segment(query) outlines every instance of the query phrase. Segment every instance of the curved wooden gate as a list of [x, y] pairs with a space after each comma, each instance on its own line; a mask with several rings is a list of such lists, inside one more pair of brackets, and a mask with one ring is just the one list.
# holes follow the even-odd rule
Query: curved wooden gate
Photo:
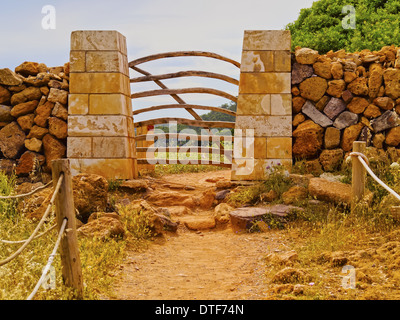
[[[198, 164], [199, 156], [203, 155], [202, 164], [221, 166], [230, 168], [232, 164], [233, 142], [233, 135], [226, 136], [216, 135], [211, 132], [212, 128], [224, 128], [235, 129], [235, 122], [221, 121], [204, 121], [195, 109], [221, 112], [229, 115], [236, 116], [236, 112], [218, 107], [192, 104], [187, 103], [181, 98], [181, 94], [195, 93], [210, 94], [222, 97], [237, 103], [237, 97], [218, 89], [201, 87], [174, 89], [169, 89], [161, 80], [183, 77], [203, 77], [221, 80], [238, 86], [240, 81], [225, 75], [211, 72], [201, 71], [181, 71], [172, 73], [157, 75], [153, 75], [137, 66], [150, 61], [167, 58], [189, 56], [194, 57], [204, 57], [216, 59], [227, 62], [240, 69], [240, 63], [215, 53], [199, 51], [179, 51], [177, 52], [170, 52], [152, 55], [137, 59], [129, 62], [129, 67], [143, 76], [130, 79], [130, 83], [137, 83], [141, 82], [152, 81], [161, 88], [158, 90], [144, 91], [131, 94], [132, 99], [162, 95], [169, 95], [178, 103], [151, 106], [132, 111], [134, 116], [139, 114], [156, 110], [182, 108], [186, 110], [194, 119], [178, 118], [160, 118], [136, 122], [134, 125], [138, 134], [136, 135], [135, 139], [137, 143], [136, 152], [141, 155], [157, 152], [177, 152], [177, 146], [156, 147], [154, 142], [158, 139], [166, 139], [208, 141], [207, 147], [198, 145], [194, 146], [185, 146], [185, 150], [189, 150], [198, 154], [197, 158], [186, 161], [181, 161], [181, 163], [189, 163]], [[205, 128], [205, 134], [180, 134], [177, 132], [162, 133], [158, 132], [149, 134], [146, 129], [155, 125], [170, 123], [174, 123]], [[171, 163], [178, 163], [179, 159], [175, 159], [168, 158], [164, 159], [147, 157], [137, 159], [137, 164], [160, 163], [166, 164]], [[218, 161], [208, 158], [204, 160], [204, 154], [223, 155], [226, 161], [221, 162], [221, 156]], [[153, 141], [152, 146], [144, 147], [142, 141]], [[231, 147], [227, 149], [225, 143], [230, 143]]]

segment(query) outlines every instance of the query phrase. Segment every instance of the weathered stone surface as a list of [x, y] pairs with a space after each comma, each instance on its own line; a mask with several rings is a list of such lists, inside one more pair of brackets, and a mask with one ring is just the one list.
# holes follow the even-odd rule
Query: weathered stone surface
[[333, 120], [342, 112], [346, 109], [346, 105], [343, 101], [342, 99], [335, 98], [331, 98], [327, 104], [323, 111], [331, 120]]
[[355, 95], [368, 95], [369, 91], [368, 86], [368, 79], [363, 77], [359, 77], [348, 84], [347, 89]]
[[7, 89], [0, 85], [0, 104], [8, 104], [10, 102], [11, 94]]
[[293, 186], [287, 191], [282, 194], [282, 199], [285, 204], [292, 204], [298, 201], [304, 200], [307, 196], [308, 192], [306, 188], [302, 186]]
[[7, 68], [3, 68], [5, 69], [0, 69], [0, 85], [13, 86], [18, 86], [22, 84], [23, 82], [23, 80], [17, 75], [14, 72]]
[[299, 113], [300, 114], [296, 114], [293, 119], [292, 124], [295, 127], [299, 125], [301, 123], [305, 121], [305, 116], [303, 114]]
[[329, 61], [319, 62], [320, 61], [313, 63], [314, 73], [317, 75], [321, 77], [327, 79], [331, 79], [332, 77], [331, 68], [331, 64]]
[[395, 127], [391, 129], [390, 129], [386, 135], [385, 143], [390, 146], [396, 147], [397, 146], [400, 144], [400, 127]]
[[147, 182], [145, 180], [137, 179], [133, 179], [131, 180], [127, 180], [122, 183], [120, 187], [124, 189], [128, 189], [131, 191], [137, 192], [138, 191], [143, 191], [147, 190], [148, 186]]
[[349, 90], [345, 90], [342, 94], [342, 96], [341, 96], [344, 101], [344, 102], [348, 103], [352, 100], [353, 96], [353, 95]]
[[358, 119], [358, 115], [348, 111], [344, 111], [336, 118], [333, 124], [337, 129], [343, 129], [347, 127], [356, 123], [357, 123]]
[[324, 171], [332, 172], [338, 169], [342, 163], [343, 159], [343, 150], [341, 149], [334, 149], [332, 150], [323, 150], [320, 155], [319, 160], [321, 164], [323, 167]]
[[22, 151], [24, 146], [25, 134], [24, 132], [15, 121], [3, 127], [0, 131], [0, 149], [4, 156], [9, 159], [16, 159]]
[[357, 78], [357, 74], [354, 72], [346, 72], [345, 70], [344, 75], [344, 80], [346, 83], [350, 83]]
[[42, 148], [42, 141], [36, 138], [31, 138], [33, 139], [26, 139], [25, 142], [25, 146], [28, 150], [36, 152], [40, 152]]
[[271, 281], [274, 283], [281, 283], [285, 284], [294, 283], [298, 284], [299, 283], [304, 283], [310, 281], [311, 278], [309, 274], [305, 271], [301, 269], [298, 269], [290, 267], [286, 267], [275, 274]]
[[11, 107], [3, 105], [0, 105], [0, 122], [11, 122], [15, 119], [14, 118], [11, 114]]
[[40, 165], [44, 165], [45, 159], [43, 155], [30, 151], [26, 151], [20, 158], [17, 163], [15, 170], [16, 175], [21, 176], [26, 176], [30, 173], [39, 169]]
[[307, 78], [311, 77], [313, 74], [313, 67], [309, 65], [305, 65], [295, 62], [292, 67], [291, 80], [292, 85], [298, 84], [300, 83]]
[[321, 178], [312, 178], [309, 183], [308, 190], [311, 196], [312, 196], [319, 200], [329, 202], [336, 203], [336, 204], [340, 203], [351, 204], [351, 185], [338, 182], [334, 182]]
[[293, 137], [295, 138], [295, 142], [293, 146], [293, 155], [299, 157], [303, 157], [307, 158], [315, 156], [322, 147], [323, 139], [323, 128], [311, 120], [307, 120], [300, 124], [293, 133]]
[[17, 118], [17, 121], [23, 131], [28, 132], [32, 127], [34, 123], [34, 119], [35, 115], [32, 113], [25, 115]]
[[190, 216], [185, 218], [181, 220], [183, 220], [183, 224], [190, 230], [196, 231], [201, 230], [213, 229], [216, 225], [216, 222], [214, 217], [206, 216]]
[[326, 80], [322, 78], [317, 76], [318, 77], [312, 77], [305, 80], [301, 83], [299, 87], [301, 96], [306, 99], [312, 100], [312, 101], [316, 102], [321, 99], [325, 92], [326, 92], [328, 85]]
[[23, 63], [15, 68], [15, 72], [25, 77], [30, 76], [34, 76], [38, 74], [39, 72], [39, 63], [33, 62], [29, 62], [27, 61]]
[[400, 97], [400, 69], [391, 68], [387, 68], [383, 73], [384, 82], [385, 86], [385, 91], [386, 95], [393, 99], [396, 99]]
[[331, 66], [331, 72], [334, 79], [342, 79], [343, 77], [343, 67], [341, 63], [339, 62], [333, 62]]
[[68, 101], [68, 92], [64, 90], [54, 89], [56, 88], [51, 88], [48, 97], [48, 101], [55, 103], [59, 102], [60, 103], [64, 105], [66, 105]]
[[369, 71], [368, 88], [369, 86], [369, 97], [371, 98], [375, 98], [378, 96], [379, 90], [383, 82], [383, 68], [381, 64], [375, 63], [370, 66]]
[[319, 111], [316, 108], [312, 102], [308, 100], [304, 105], [302, 109], [302, 113], [306, 115], [314, 121], [314, 122], [323, 127], [326, 127], [331, 125], [334, 123], [329, 118]]
[[324, 138], [324, 145], [326, 149], [333, 149], [339, 146], [340, 144], [340, 142], [341, 134], [339, 129], [332, 127], [328, 127], [327, 129], [326, 127]]
[[385, 140], [385, 135], [381, 133], [378, 133], [377, 135], [376, 133], [372, 139], [373, 146], [376, 148], [381, 149], [383, 148], [383, 143]]
[[331, 98], [329, 96], [325, 95], [315, 104], [315, 106], [318, 110], [322, 112], [325, 107], [330, 100]]
[[106, 211], [107, 202], [108, 184], [107, 180], [103, 177], [98, 175], [90, 174], [78, 174], [72, 178], [73, 186], [74, 204], [79, 213], [77, 216], [78, 219], [85, 223], [86, 223], [91, 213], [96, 212], [102, 211]]
[[58, 159], [64, 158], [66, 154], [66, 146], [60, 141], [50, 134], [46, 134], [43, 138], [43, 143], [44, 153], [46, 158], [46, 162], [47, 170], [51, 169], [51, 161]]
[[17, 118], [24, 115], [31, 113], [35, 110], [39, 102], [36, 100], [32, 101], [31, 101], [19, 104], [15, 106], [11, 109], [11, 116]]
[[371, 124], [375, 132], [380, 132], [384, 130], [392, 128], [399, 125], [400, 123], [400, 119], [396, 112], [388, 110], [379, 117], [372, 120], [371, 119]]
[[299, 113], [307, 100], [302, 97], [298, 96], [299, 97], [294, 97], [292, 100], [292, 110], [294, 114]]
[[224, 224], [224, 223], [228, 223], [230, 220], [230, 218], [229, 213], [235, 209], [226, 203], [219, 203], [214, 209], [214, 217], [216, 221], [216, 222]]
[[50, 74], [46, 73], [39, 73], [38, 75], [34, 77], [30, 76], [29, 77], [24, 79], [24, 83], [33, 86], [38, 87], [42, 87], [47, 86], [51, 78]]
[[15, 94], [11, 97], [11, 103], [13, 106], [29, 101], [36, 100], [40, 100], [42, 94], [39, 88], [35, 87], [29, 87]]
[[372, 118], [376, 118], [380, 116], [381, 115], [381, 111], [380, 111], [379, 107], [378, 107], [373, 104], [369, 104], [367, 108], [365, 110], [363, 114], [364, 114], [364, 116], [370, 119]]
[[65, 107], [61, 104], [57, 102], [54, 107], [51, 114], [53, 116], [61, 119], [67, 121], [68, 117], [68, 111], [66, 107]]
[[123, 224], [119, 220], [112, 217], [101, 217], [85, 224], [76, 230], [79, 237], [90, 237], [102, 239], [113, 238], [118, 238], [123, 237], [125, 233], [125, 229]]
[[26, 137], [29, 139], [34, 138], [41, 139], [48, 133], [48, 129], [46, 128], [40, 127], [36, 125], [34, 125], [29, 132], [28, 136]]
[[395, 101], [388, 97], [379, 97], [375, 99], [374, 98], [373, 104], [385, 110], [392, 110], [395, 106]]
[[313, 64], [317, 59], [319, 55], [318, 56], [318, 51], [313, 50], [308, 48], [300, 48], [295, 51], [295, 57], [297, 62], [301, 64]]
[[180, 193], [182, 192], [172, 191], [155, 191], [146, 196], [145, 199], [148, 202], [154, 205], [161, 206], [170, 207], [168, 206], [173, 206], [179, 203], [180, 205], [185, 206], [189, 208], [193, 208], [197, 206], [197, 202], [195, 198], [191, 195], [185, 194]]
[[339, 98], [341, 97], [346, 87], [346, 82], [345, 84], [344, 80], [332, 80], [328, 82], [328, 87], [326, 91], [328, 94], [334, 97]]
[[358, 97], [354, 97], [348, 105], [347, 107], [349, 111], [355, 113], [355, 114], [359, 114], [363, 113], [368, 106], [369, 104], [368, 100], [364, 99], [366, 98]]
[[68, 127], [67, 123], [63, 120], [56, 117], [51, 117], [48, 119], [49, 127], [49, 133], [62, 140], [63, 139], [67, 138], [68, 134]]
[[359, 123], [350, 126], [346, 128], [345, 127], [342, 138], [341, 147], [345, 152], [350, 151], [351, 151], [353, 146], [353, 142], [357, 140], [360, 134], [362, 129], [365, 126], [361, 123]]
[[36, 115], [34, 121], [36, 125], [43, 127], [47, 127], [49, 118], [51, 113], [54, 106], [54, 103], [48, 101], [43, 104], [39, 105], [36, 109]]

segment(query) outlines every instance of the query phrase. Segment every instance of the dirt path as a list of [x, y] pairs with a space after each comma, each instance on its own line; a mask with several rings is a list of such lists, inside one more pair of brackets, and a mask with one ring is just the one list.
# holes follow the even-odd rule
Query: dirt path
[[[135, 252], [129, 252], [121, 271], [116, 280], [115, 289], [115, 299], [143, 300], [147, 299], [158, 300], [185, 299], [193, 300], [198, 299], [208, 300], [229, 299], [265, 299], [267, 290], [264, 280], [265, 266], [262, 259], [266, 254], [272, 251], [282, 249], [282, 239], [278, 232], [272, 232], [260, 234], [235, 233], [228, 227], [223, 230], [190, 231], [181, 224], [176, 234], [167, 234], [150, 246], [150, 248], [141, 253]], [[172, 175], [163, 177], [163, 181], [170, 183], [179, 183], [196, 187], [196, 192], [200, 192], [215, 185], [216, 181], [229, 180], [229, 171], [218, 171], [214, 172]], [[211, 214], [196, 210], [195, 215]], [[158, 183], [159, 188], [165, 188], [165, 184]], [[179, 192], [195, 192], [183, 190]]]

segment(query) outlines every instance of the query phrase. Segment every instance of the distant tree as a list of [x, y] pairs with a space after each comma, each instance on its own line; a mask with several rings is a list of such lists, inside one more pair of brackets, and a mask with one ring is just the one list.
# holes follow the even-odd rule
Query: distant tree
[[[231, 115], [228, 114], [215, 111], [211, 111], [211, 112], [205, 114], [201, 116], [204, 121], [226, 121], [233, 122], [235, 121], [235, 117]], [[231, 103], [226, 103], [220, 106], [220, 108], [225, 109], [232, 111], [236, 111], [238, 105], [234, 102], [229, 102]]]
[[[292, 39], [292, 51], [297, 46], [304, 47], [308, 47], [319, 51], [320, 55], [331, 50], [336, 51], [342, 49], [352, 52], [359, 51], [363, 49], [380, 50], [383, 46], [400, 45], [400, 0], [320, 0], [314, 2], [311, 8], [301, 9], [298, 19], [295, 22], [287, 24], [286, 29], [291, 31]], [[342, 12], [343, 6], [350, 5], [355, 8], [355, 28], [343, 28], [342, 21], [347, 20], [349, 13], [346, 9]]]

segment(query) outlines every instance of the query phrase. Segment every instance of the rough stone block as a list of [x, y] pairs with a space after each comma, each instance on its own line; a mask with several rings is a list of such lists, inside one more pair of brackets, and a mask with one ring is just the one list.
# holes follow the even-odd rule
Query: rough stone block
[[292, 157], [292, 138], [286, 137], [268, 137], [267, 140], [267, 158], [272, 159], [291, 159]]
[[254, 133], [256, 137], [290, 137], [292, 133], [292, 116], [236, 116], [236, 129], [254, 129]]
[[129, 76], [129, 72], [127, 64], [127, 58], [118, 51], [88, 51], [86, 54], [86, 72], [119, 72]]
[[271, 115], [292, 115], [292, 95], [290, 94], [272, 94], [271, 97]]
[[70, 71], [71, 73], [76, 72], [85, 72], [86, 70], [86, 52], [84, 51], [71, 51], [70, 54]]
[[271, 111], [271, 95], [267, 94], [266, 95], [260, 94], [240, 94], [238, 98], [237, 109], [237, 114], [250, 115], [270, 115]]
[[71, 115], [81, 115], [88, 114], [89, 108], [89, 95], [87, 94], [69, 94], [69, 104], [68, 113]]
[[267, 138], [263, 137], [255, 137], [254, 140], [254, 157], [257, 159], [266, 159], [267, 157]]
[[124, 116], [100, 116], [90, 115], [82, 116], [70, 115], [68, 119], [68, 136], [94, 136], [117, 136], [128, 137], [128, 117]]
[[84, 31], [76, 31], [72, 32], [71, 37], [71, 50], [117, 50], [126, 55], [127, 54], [126, 45], [126, 41], [125, 37], [116, 31], [96, 31], [86, 30]]
[[274, 71], [279, 72], [291, 72], [291, 55], [290, 51], [275, 51], [274, 54]]
[[79, 94], [88, 93], [120, 93], [130, 95], [130, 86], [129, 77], [120, 73], [70, 73], [70, 93], [81, 93]]
[[245, 30], [244, 35], [243, 50], [291, 50], [291, 40], [290, 31], [274, 30]]
[[242, 53], [241, 68], [241, 72], [269, 72], [274, 71], [274, 51], [243, 51]]
[[89, 106], [89, 113], [94, 115], [98, 114], [111, 115], [127, 115], [127, 116], [132, 114], [132, 110], [129, 103], [130, 99], [128, 100], [126, 96], [122, 94], [94, 94], [90, 95]]
[[70, 158], [88, 158], [92, 157], [92, 138], [90, 137], [68, 137], [67, 140], [67, 157]]
[[129, 137], [93, 137], [93, 158], [130, 158], [133, 156], [131, 148], [131, 143]]
[[239, 93], [291, 93], [290, 73], [241, 73], [240, 78]]
[[107, 179], [125, 179], [123, 180], [133, 179], [137, 178], [136, 159], [80, 159], [70, 158], [71, 171], [72, 175], [76, 175], [80, 173], [95, 174], [102, 176]]

